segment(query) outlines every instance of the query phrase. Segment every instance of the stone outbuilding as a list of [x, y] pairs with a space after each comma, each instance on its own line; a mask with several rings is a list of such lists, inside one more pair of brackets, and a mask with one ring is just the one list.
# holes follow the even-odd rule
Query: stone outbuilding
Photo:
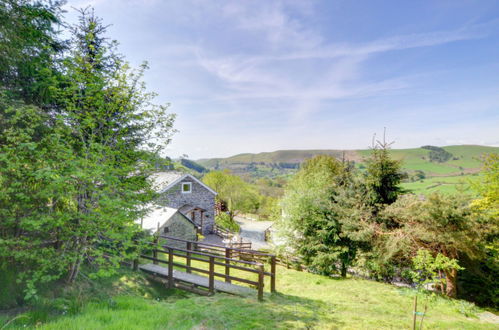
[[[195, 177], [189, 174], [171, 171], [155, 173], [152, 177], [154, 189], [160, 194], [155, 206], [172, 209], [189, 220], [197, 226], [199, 232], [205, 235], [213, 232], [215, 213], [215, 198], [217, 194], [214, 190]], [[182, 236], [176, 236], [174, 237], [185, 238]], [[174, 236], [172, 233], [168, 236]]]
[[[197, 240], [198, 227], [194, 222], [176, 209], [162, 206], [153, 205], [145, 217], [140, 220], [141, 228], [152, 234], [159, 232], [160, 235], [170, 236], [194, 241]], [[171, 241], [170, 245], [175, 246], [176, 241]], [[185, 248], [185, 244], [180, 244], [180, 248]]]

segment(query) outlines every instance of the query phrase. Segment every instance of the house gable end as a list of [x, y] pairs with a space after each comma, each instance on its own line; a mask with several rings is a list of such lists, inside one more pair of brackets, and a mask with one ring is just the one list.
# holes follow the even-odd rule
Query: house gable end
[[160, 191], [160, 193], [162, 193], [166, 192], [187, 178], [188, 178], [194, 181], [215, 195], [217, 195], [217, 192], [216, 192], [204, 183], [195, 177], [189, 174], [185, 174], [169, 184], [169, 185]]

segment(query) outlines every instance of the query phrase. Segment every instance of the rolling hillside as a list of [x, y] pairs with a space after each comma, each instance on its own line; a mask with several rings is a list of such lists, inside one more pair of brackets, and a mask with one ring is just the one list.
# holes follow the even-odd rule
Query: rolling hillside
[[[499, 153], [499, 147], [493, 147], [474, 145], [454, 145], [456, 146], [436, 147], [428, 146], [419, 148], [407, 149], [391, 149], [392, 156], [403, 161], [403, 168], [409, 175], [409, 179], [404, 183], [404, 187], [415, 192], [421, 193], [438, 190], [445, 192], [450, 192], [466, 189], [470, 176], [479, 173], [483, 155], [489, 153]], [[271, 152], [264, 152], [255, 154], [247, 153], [224, 158], [201, 159], [196, 162], [209, 169], [228, 169], [235, 174], [256, 178], [265, 177], [271, 178], [288, 175], [294, 173], [303, 161], [316, 155], [325, 154], [355, 162], [356, 166], [363, 168], [364, 159], [372, 152], [368, 150], [282, 150]]]

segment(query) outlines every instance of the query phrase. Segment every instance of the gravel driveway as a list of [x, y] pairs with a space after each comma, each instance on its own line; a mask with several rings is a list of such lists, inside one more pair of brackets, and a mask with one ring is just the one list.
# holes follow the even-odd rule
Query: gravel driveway
[[268, 248], [271, 246], [265, 240], [265, 231], [273, 225], [273, 221], [257, 221], [249, 219], [239, 216], [235, 216], [234, 219], [240, 226], [240, 236], [247, 241], [251, 241], [253, 250], [254, 249]]

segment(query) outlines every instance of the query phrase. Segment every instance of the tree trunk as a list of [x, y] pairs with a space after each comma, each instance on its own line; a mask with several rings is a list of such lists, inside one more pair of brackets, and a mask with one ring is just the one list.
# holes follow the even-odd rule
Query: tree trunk
[[[444, 270], [444, 272], [446, 276], [446, 295], [450, 297], [455, 298], [457, 295], [457, 270], [455, 269], [447, 269], [449, 270]], [[445, 256], [452, 259], [457, 259], [458, 255], [457, 256], [457, 251], [454, 249], [447, 250], [445, 246], [441, 248], [444, 255]]]
[[445, 271], [446, 279], [446, 295], [450, 297], [455, 298], [457, 295], [457, 284], [456, 286], [457, 278], [457, 271], [456, 269], [453, 269]]
[[345, 262], [343, 260], [341, 263], [341, 277], [344, 278], [346, 277], [347, 273], [347, 266]]
[[438, 285], [442, 295], [446, 294], [445, 293], [445, 290], [443, 282], [443, 275], [441, 270], [437, 271], [439, 272], [439, 276], [440, 282]]
[[[77, 255], [75, 261], [71, 264], [67, 279], [67, 283], [72, 284], [79, 274], [81, 263], [84, 257], [85, 249], [87, 241], [87, 236], [80, 237], [76, 236], [74, 239], [74, 243], [73, 248]], [[87, 192], [86, 187], [83, 187], [77, 198], [78, 206], [78, 212], [85, 215], [89, 213], [87, 206], [87, 202], [89, 198], [89, 194]], [[80, 219], [76, 219], [75, 227], [81, 227]]]
[[67, 279], [67, 283], [71, 284], [74, 283], [74, 282], [78, 275], [80, 268], [82, 258], [81, 260], [80, 256], [72, 265]]

